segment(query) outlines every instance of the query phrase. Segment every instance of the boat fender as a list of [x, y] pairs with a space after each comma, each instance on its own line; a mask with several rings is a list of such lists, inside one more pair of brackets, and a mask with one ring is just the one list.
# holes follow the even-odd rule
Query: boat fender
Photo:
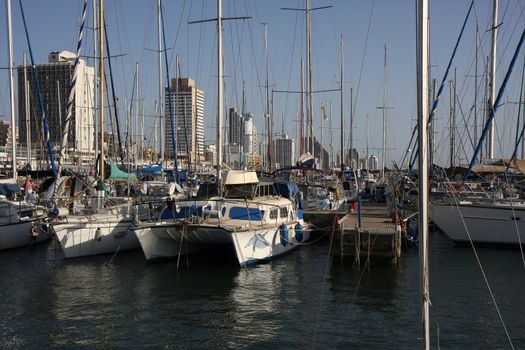
[[31, 231], [31, 238], [34, 240], [36, 240], [40, 234], [40, 233], [37, 227], [36, 226], [32, 226]]
[[98, 227], [95, 232], [95, 238], [97, 241], [101, 241], [102, 235], [100, 227]]
[[287, 227], [284, 223], [280, 225], [280, 235], [281, 243], [283, 246], [287, 246], [288, 242], [288, 229]]
[[303, 226], [299, 223], [297, 223], [294, 228], [295, 230], [295, 235], [296, 239], [298, 242], [302, 242], [303, 240]]
[[66, 216], [69, 214], [69, 210], [66, 208], [54, 208], [52, 214], [57, 217], [61, 217]]

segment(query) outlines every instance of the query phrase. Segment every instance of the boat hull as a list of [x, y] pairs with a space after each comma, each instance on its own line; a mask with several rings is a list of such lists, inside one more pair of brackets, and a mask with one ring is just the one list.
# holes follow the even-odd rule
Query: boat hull
[[44, 234], [32, 235], [33, 222], [28, 221], [12, 224], [0, 225], [0, 250], [12, 249], [26, 246], [44, 241], [50, 237]]
[[54, 231], [61, 245], [63, 251], [66, 258], [71, 258], [112, 253], [140, 248], [139, 242], [135, 234], [129, 229], [132, 224], [132, 219], [124, 219], [122, 220], [99, 220], [91, 222], [68, 222], [53, 225]]
[[506, 245], [519, 244], [519, 242], [525, 243], [525, 210], [517, 208], [512, 209], [506, 206], [485, 206], [442, 204], [432, 204], [429, 211], [429, 215], [432, 221], [450, 238], [456, 242], [470, 242], [469, 236], [474, 243], [499, 244]]
[[[147, 260], [171, 258], [200, 251], [205, 249], [233, 244], [238, 261], [240, 265], [247, 265], [271, 259], [288, 252], [300, 246], [295, 227], [295, 223], [286, 225], [287, 239], [281, 232], [280, 226], [268, 228], [255, 228], [243, 230], [237, 230], [227, 226], [190, 224], [185, 226], [181, 224], [161, 224], [141, 225], [133, 229], [141, 245]], [[302, 228], [300, 241], [303, 242], [309, 239], [309, 231]]]

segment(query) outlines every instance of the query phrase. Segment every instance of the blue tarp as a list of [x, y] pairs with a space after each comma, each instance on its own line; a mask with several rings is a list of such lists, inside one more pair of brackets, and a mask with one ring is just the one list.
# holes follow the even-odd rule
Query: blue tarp
[[4, 196], [8, 197], [15, 193], [20, 193], [21, 191], [21, 189], [19, 185], [14, 183], [13, 184], [7, 183], [3, 184], [0, 184], [0, 195], [4, 195]]
[[278, 194], [286, 198], [291, 198], [296, 196], [300, 191], [296, 183], [286, 182], [275, 182], [274, 185]]

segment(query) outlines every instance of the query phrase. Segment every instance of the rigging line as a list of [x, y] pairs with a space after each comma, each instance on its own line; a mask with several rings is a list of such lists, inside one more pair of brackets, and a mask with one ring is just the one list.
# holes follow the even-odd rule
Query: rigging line
[[[314, 349], [316, 344], [318, 329], [319, 331], [319, 325], [322, 305], [326, 288], [326, 283], [329, 272], [329, 265], [331, 261], [330, 257], [333, 255], [331, 254], [332, 248], [332, 244], [336, 226], [335, 221], [332, 226], [332, 231], [330, 236], [330, 240], [328, 250], [328, 252], [325, 263], [325, 269], [323, 277], [323, 283], [322, 283], [320, 299], [319, 306], [317, 310], [316, 320], [315, 322], [313, 338], [312, 345], [312, 349]], [[338, 220], [335, 217], [334, 220]]]
[[352, 118], [355, 122], [355, 116], [357, 108], [357, 104], [359, 95], [362, 76], [364, 68], [365, 59], [366, 55], [370, 32], [375, 4], [375, 0], [372, 0], [367, 31], [363, 53], [361, 63], [359, 74], [358, 82], [357, 86], [355, 99], [355, 103], [353, 103], [352, 114]]
[[[297, 29], [299, 16], [299, 12], [296, 12], [294, 30], [292, 38], [293, 38], [292, 43], [292, 48], [291, 52], [288, 79], [287, 90], [290, 90], [290, 86], [292, 78], [292, 68], [295, 68], [295, 65], [293, 63], [295, 55], [295, 46]], [[285, 106], [284, 115], [288, 115], [288, 98], [289, 98], [288, 94], [286, 94], [285, 99]]]
[[[505, 54], [510, 45], [512, 39], [517, 29], [517, 26], [520, 24], [518, 19], [515, 23], [511, 33], [501, 54], [500, 57], [505, 57]], [[510, 27], [506, 26], [502, 34], [498, 32], [498, 37], [503, 37], [506, 33], [506, 29]], [[500, 59], [497, 64], [498, 69], [503, 62]], [[500, 22], [501, 23], [503, 23], [503, 17]], [[510, 5], [510, 3], [511, 2], [507, 3], [507, 8], [509, 3]]]
[[[169, 61], [170, 68], [173, 61], [173, 58], [175, 53], [175, 49], [179, 35], [181, 27], [184, 11], [186, 7], [187, 0], [184, 0], [182, 8], [180, 12], [179, 22], [177, 28], [176, 34], [172, 46], [173, 50], [171, 50], [171, 55]], [[165, 45], [164, 47], [166, 51], [168, 49]], [[166, 61], [168, 61], [167, 58]]]
[[[118, 9], [116, 0], [113, 4], [114, 12], [115, 10], [114, 16], [116, 25], [118, 42], [120, 52], [129, 52], [130, 48], [129, 42], [127, 36], [123, 36], [125, 41], [124, 46], [126, 46], [126, 50], [123, 49], [122, 35], [120, 28], [121, 24], [119, 20], [119, 16], [116, 14], [125, 13], [122, 8]], [[128, 75], [125, 68], [124, 64], [120, 65], [122, 73], [121, 79], [125, 80], [122, 85], [124, 89], [124, 95], [127, 96], [128, 94], [127, 86], [128, 82], [127, 79]], [[132, 61], [131, 57], [127, 56], [123, 59], [128, 61], [128, 66], [132, 66]], [[105, 22], [105, 28], [107, 31], [107, 22]], [[123, 32], [127, 33], [126, 27]]]
[[[265, 105], [264, 100], [264, 95], [262, 89], [258, 64], [257, 57], [255, 50], [253, 36], [251, 25], [248, 25], [248, 27], [250, 35], [250, 40], [252, 52], [252, 56], [254, 61], [254, 65], [256, 73], [257, 83], [257, 87], [258, 87], [261, 104], [263, 106]], [[248, 13], [247, 1], [245, 0], [244, 1], [244, 2], [246, 13]], [[258, 15], [258, 11], [257, 11], [255, 3], [254, 2], [255, 10], [256, 14], [257, 12], [257, 18], [260, 19]], [[264, 119], [263, 121], [263, 126], [264, 124]]]
[[[239, 97], [237, 85], [238, 85], [237, 80], [237, 64], [234, 45], [233, 32], [233, 26], [236, 24], [229, 23], [230, 44], [231, 48], [232, 60], [232, 86], [233, 92], [231, 96], [231, 98], [235, 100], [235, 103], [238, 107], [239, 103]], [[231, 2], [229, 2], [228, 7], [230, 15], [230, 17], [232, 13], [231, 6]], [[233, 16], [237, 15], [234, 12]], [[224, 26], [223, 29], [224, 31]]]
[[511, 348], [514, 349], [513, 343], [511, 339], [496, 300], [489, 282], [482, 264], [479, 257], [476, 249], [473, 242], [468, 228], [465, 221], [459, 205], [459, 197], [456, 193], [452, 193], [453, 204], [455, 204], [466, 232], [477, 263], [484, 280], [489, 293], [496, 310], [505, 333], [508, 340]]

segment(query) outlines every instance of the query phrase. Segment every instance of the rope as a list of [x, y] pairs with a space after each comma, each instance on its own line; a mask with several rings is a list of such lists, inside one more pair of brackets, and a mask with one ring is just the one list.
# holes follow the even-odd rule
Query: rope
[[483, 278], [495, 307], [499, 318], [511, 348], [514, 349], [513, 343], [511, 339], [499, 308], [495, 298], [491, 287], [479, 257], [476, 249], [472, 240], [470, 233], [460, 209], [459, 204], [459, 198], [453, 192], [453, 204], [455, 204], [458, 210], [462, 222], [466, 232], [472, 249], [476, 260], [482, 274]]
[[320, 301], [315, 323], [313, 339], [312, 344], [312, 349], [314, 349], [316, 344], [318, 329], [319, 331], [319, 325], [321, 309], [323, 302], [326, 286], [326, 282], [329, 270], [329, 265], [331, 253], [334, 234], [336, 226], [334, 224], [330, 235], [330, 239], [327, 258], [325, 264], [325, 270], [323, 278], [323, 282], [321, 292]]

